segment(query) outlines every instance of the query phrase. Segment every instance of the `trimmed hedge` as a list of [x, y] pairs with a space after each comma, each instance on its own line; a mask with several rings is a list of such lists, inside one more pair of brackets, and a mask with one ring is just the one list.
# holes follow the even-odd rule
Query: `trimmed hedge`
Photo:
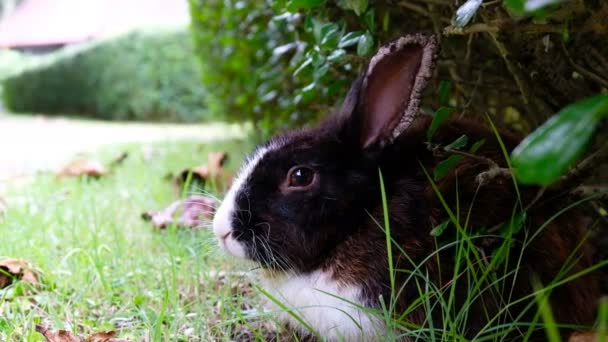
[[59, 52], [53, 61], [8, 78], [2, 82], [4, 104], [8, 110], [15, 112], [29, 112], [51, 114], [72, 114], [104, 119], [123, 120], [188, 121], [199, 121], [204, 119], [205, 111], [203, 105], [204, 91], [200, 81], [200, 72], [197, 61], [194, 56], [191, 36], [186, 29], [176, 31], [150, 32], [137, 32], [100, 42]]

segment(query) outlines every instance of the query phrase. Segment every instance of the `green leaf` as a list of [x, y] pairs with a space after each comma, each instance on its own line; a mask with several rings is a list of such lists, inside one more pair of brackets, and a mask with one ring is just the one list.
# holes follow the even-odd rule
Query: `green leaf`
[[328, 57], [327, 56], [327, 61], [332, 62], [337, 62], [343, 59], [346, 54], [346, 51], [343, 49], [335, 49], [337, 50], [332, 51]]
[[311, 21], [312, 25], [312, 29], [313, 35], [315, 39], [315, 42], [320, 45], [322, 40], [323, 36], [322, 30], [325, 24], [321, 21], [313, 17]]
[[514, 235], [518, 233], [523, 228], [527, 218], [527, 212], [519, 212], [509, 221], [502, 224], [499, 230], [499, 234], [503, 237], [505, 242], [501, 244], [499, 248], [494, 250], [492, 253], [492, 262], [497, 265], [501, 264], [506, 260], [509, 251], [512, 246], [512, 244], [506, 241], [512, 241]]
[[469, 152], [473, 154], [475, 154], [483, 145], [486, 141], [485, 139], [482, 139], [478, 141], [470, 148]]
[[538, 16], [544, 14], [544, 9], [548, 6], [563, 2], [563, 0], [504, 0], [504, 6], [514, 13], [518, 15], [522, 15], [529, 14]]
[[374, 43], [374, 39], [370, 32], [366, 31], [364, 35], [359, 39], [357, 47], [357, 54], [360, 56], [365, 56], [369, 54], [373, 51]]
[[327, 73], [329, 69], [329, 64], [327, 63], [325, 63], [321, 65], [317, 67], [316, 66], [313, 73], [313, 77], [315, 81], [317, 81], [321, 78]]
[[556, 180], [568, 170], [584, 151], [590, 140], [597, 125], [601, 119], [608, 117], [608, 95], [600, 94], [580, 101], [565, 107], [522, 141], [513, 151], [511, 155], [512, 164], [518, 181], [523, 184], [550, 184]]
[[439, 101], [441, 106], [448, 106], [449, 104], [450, 97], [451, 93], [451, 82], [447, 80], [442, 80], [439, 85], [438, 89], [439, 97]]
[[451, 143], [445, 146], [444, 149], [445, 150], [447, 151], [452, 150], [456, 150], [460, 149], [466, 145], [468, 141], [468, 137], [465, 135], [461, 135], [461, 136]]
[[438, 163], [433, 172], [433, 177], [435, 181], [439, 181], [440, 180], [447, 175], [452, 168], [461, 160], [463, 159], [463, 156], [459, 155], [453, 155], [448, 158]]
[[390, 24], [390, 12], [388, 11], [386, 11], [383, 17], [382, 23], [383, 31], [386, 32], [388, 31]]
[[450, 221], [448, 220], [447, 220], [436, 226], [431, 230], [430, 235], [435, 237], [440, 236], [443, 232], [448, 226]]
[[453, 22], [454, 26], [458, 27], [462, 27], [466, 26], [476, 13], [482, 3], [482, 0], [468, 0], [458, 8], [455, 15]]
[[353, 10], [357, 16], [359, 16], [365, 12], [368, 6], [368, 0], [346, 0], [343, 2], [343, 6], [347, 9]]
[[321, 6], [325, 3], [325, 0], [290, 0], [287, 4], [287, 10], [291, 12], [295, 12], [301, 9], [310, 9], [315, 8]]
[[521, 212], [516, 214], [511, 221], [504, 223], [501, 227], [499, 231], [501, 236], [506, 237], [504, 238], [510, 237], [518, 233], [522, 229], [525, 222], [527, 218], [527, 212]]
[[504, 0], [504, 6], [506, 7], [513, 12], [517, 14], [524, 14], [524, 10], [525, 0]]
[[368, 30], [372, 32], [375, 32], [375, 13], [374, 9], [371, 9], [366, 12], [365, 13], [363, 18], [365, 23]]
[[325, 63], [325, 56], [324, 56], [319, 52], [315, 50], [311, 50], [307, 56], [308, 57], [312, 58], [312, 64], [314, 68], [318, 68], [319, 67]]
[[338, 44], [340, 33], [340, 25], [333, 23], [327, 23], [321, 27], [321, 33], [320, 31], [321, 37], [320, 44], [322, 45], [337, 46]]
[[528, 12], [533, 12], [541, 9], [547, 6], [556, 4], [561, 2], [564, 0], [526, 0], [524, 6], [525, 11]]
[[364, 32], [360, 31], [353, 31], [355, 32], [350, 32], [344, 35], [341, 39], [338, 45], [339, 48], [343, 48], [351, 46], [358, 44], [359, 41], [364, 34]]
[[452, 111], [452, 109], [447, 107], [440, 107], [435, 113], [434, 117], [427, 131], [427, 141], [431, 141], [432, 137], [440, 126], [449, 116]]
[[312, 64], [313, 58], [311, 57], [309, 57], [294, 71], [293, 76], [296, 76], [301, 72], [307, 67]]

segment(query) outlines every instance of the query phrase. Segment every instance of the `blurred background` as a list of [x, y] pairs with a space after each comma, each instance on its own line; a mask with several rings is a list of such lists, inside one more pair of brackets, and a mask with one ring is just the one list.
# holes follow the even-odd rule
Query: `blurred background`
[[160, 125], [127, 125], [126, 121], [154, 121], [181, 123], [204, 122], [203, 87], [200, 76], [199, 65], [189, 30], [190, 14], [187, 0], [0, 0], [0, 152], [0, 179], [58, 166], [77, 153], [93, 149], [106, 144], [153, 141], [175, 138], [201, 138], [200, 127]]

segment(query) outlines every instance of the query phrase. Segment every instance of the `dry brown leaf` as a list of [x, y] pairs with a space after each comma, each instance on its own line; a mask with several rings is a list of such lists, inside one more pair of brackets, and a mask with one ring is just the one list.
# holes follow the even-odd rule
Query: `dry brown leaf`
[[67, 331], [63, 330], [56, 331], [52, 331], [47, 328], [43, 326], [37, 325], [35, 330], [44, 336], [47, 342], [82, 342], [81, 339], [75, 336], [71, 333]]
[[[68, 164], [58, 172], [58, 178], [75, 177], [86, 177], [99, 178], [107, 175], [109, 172], [108, 168], [102, 163], [96, 160], [77, 160]], [[122, 164], [127, 159], [129, 155], [127, 152], [123, 152], [109, 163], [109, 168], [112, 169]]]
[[29, 264], [29, 263], [23, 260], [17, 259], [5, 259], [0, 261], [0, 289], [4, 288], [12, 284], [13, 280], [18, 280], [35, 285], [39, 284], [38, 276]]
[[[581, 332], [576, 332], [572, 334], [568, 340], [568, 342], [600, 342], [600, 338], [597, 332], [591, 331], [583, 331]], [[608, 338], [603, 341], [608, 342]]]
[[109, 331], [107, 332], [102, 332], [93, 334], [84, 340], [84, 342], [128, 342], [128, 340], [124, 339], [118, 339], [114, 338], [117, 332], [113, 331]]
[[216, 185], [221, 190], [227, 190], [232, 180], [232, 176], [223, 168], [228, 158], [227, 152], [210, 152], [208, 155], [208, 160], [207, 164], [198, 166], [188, 169], [183, 170], [173, 179], [175, 194], [180, 194], [184, 185], [188, 180], [191, 187], [204, 188], [208, 180], [209, 181]]
[[228, 160], [228, 156], [226, 152], [210, 152], [208, 155], [208, 164], [210, 175], [215, 176], [220, 174], [224, 171], [223, 167]]
[[113, 331], [103, 332], [93, 334], [86, 338], [82, 338], [74, 335], [70, 332], [63, 330], [56, 331], [52, 331], [46, 327], [39, 325], [36, 326], [36, 331], [43, 335], [47, 342], [130, 342], [126, 339], [118, 339], [114, 338], [117, 333]]
[[86, 176], [96, 178], [98, 178], [106, 175], [108, 172], [106, 168], [101, 162], [93, 160], [79, 160], [68, 164], [63, 169], [59, 171], [58, 176], [59, 178], [72, 177], [81, 177]]
[[182, 200], [174, 201], [165, 209], [158, 211], [150, 211], [142, 214], [143, 219], [151, 221], [156, 228], [164, 229], [172, 224], [182, 227], [189, 228], [196, 228], [203, 224], [205, 219], [211, 219], [214, 213], [217, 202], [215, 199], [203, 196], [194, 195]]

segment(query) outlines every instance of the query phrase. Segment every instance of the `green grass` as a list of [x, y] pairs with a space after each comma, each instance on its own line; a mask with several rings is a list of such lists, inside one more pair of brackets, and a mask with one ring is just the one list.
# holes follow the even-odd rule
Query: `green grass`
[[[105, 330], [117, 330], [120, 336], [135, 341], [190, 341], [267, 340], [276, 333], [271, 313], [263, 312], [260, 303], [264, 297], [271, 297], [244, 276], [254, 266], [228, 257], [218, 248], [212, 233], [207, 227], [198, 230], [170, 229], [159, 231], [140, 218], [141, 212], [163, 208], [176, 198], [172, 188], [165, 175], [204, 162], [209, 151], [225, 150], [230, 154], [229, 170], [238, 167], [245, 151], [251, 150], [251, 144], [243, 141], [201, 143], [192, 142], [110, 146], [99, 151], [97, 158], [107, 162], [127, 150], [129, 158], [110, 175], [99, 180], [73, 179], [59, 180], [51, 174], [39, 174], [29, 183], [9, 188], [1, 195], [8, 203], [8, 208], [0, 218], [0, 256], [26, 259], [41, 271], [44, 279], [42, 289], [33, 290], [17, 284], [0, 291], [0, 341], [44, 341], [43, 337], [34, 331], [37, 323], [53, 329], [70, 330], [82, 336]], [[396, 269], [391, 261], [393, 295], [380, 310], [361, 309], [376, 316], [392, 329], [384, 336], [389, 340], [405, 336], [420, 341], [463, 341], [469, 307], [482, 293], [500, 292], [510, 271], [495, 258], [488, 264], [475, 248], [475, 240], [483, 237], [467, 233], [468, 218], [459, 216], [443, 202], [458, 233], [456, 240], [439, 248], [452, 248], [458, 256], [452, 283], [441, 289], [431, 282], [422, 265], [415, 265], [410, 269]], [[552, 289], [579, 276], [565, 274], [551, 283], [540, 285], [526, 298], [505, 304], [505, 308], [523, 299], [529, 303], [528, 309], [539, 317], [535, 322], [524, 322], [517, 317], [508, 317], [504, 311], [491, 319], [476, 338], [480, 341], [502, 341], [506, 333], [518, 330], [524, 334], [547, 327], [553, 341], [558, 339], [546, 296]], [[395, 297], [403, 290], [402, 284], [394, 283], [394, 274], [405, 272], [417, 284], [420, 296], [405, 313], [394, 312]], [[420, 327], [406, 321], [407, 313], [421, 306], [427, 311], [439, 309], [443, 319], [440, 325], [428, 318]], [[454, 299], [456, 284], [463, 281], [471, 284], [465, 305], [457, 306]], [[384, 192], [384, 220], [387, 242], [392, 241]], [[599, 328], [605, 335], [608, 306], [604, 303]], [[388, 255], [404, 253], [400, 246], [388, 243]], [[298, 311], [276, 302], [278, 307], [296, 316]], [[503, 250], [509, 250], [510, 240], [507, 235]], [[515, 215], [510, 230], [518, 225]], [[430, 254], [425, 261], [439, 254]]]
[[[44, 289], [20, 293], [18, 285], [0, 291], [0, 341], [43, 341], [43, 337], [35, 332], [35, 324], [43, 324], [53, 329], [65, 329], [84, 335], [101, 330], [118, 330], [121, 337], [139, 341], [143, 339], [154, 341], [228, 340], [232, 335], [247, 332], [226, 322], [237, 319], [257, 301], [251, 298], [243, 300], [241, 292], [250, 292], [248, 281], [230, 272], [249, 268], [228, 258], [218, 249], [210, 229], [192, 230], [170, 229], [160, 232], [139, 217], [143, 211], [161, 209], [175, 199], [172, 187], [164, 178], [166, 174], [206, 162], [207, 151], [227, 150], [231, 157], [229, 168], [237, 166], [250, 146], [242, 142], [211, 143], [204, 145], [193, 143], [154, 144], [154, 156], [147, 160], [142, 145], [115, 146], [103, 149], [99, 154], [99, 159], [108, 161], [124, 151], [130, 152], [129, 158], [109, 176], [98, 180], [74, 179], [58, 180], [52, 175], [36, 176], [31, 183], [13, 188], [2, 195], [8, 204], [8, 209], [0, 219], [0, 256], [26, 259], [41, 270], [44, 278]], [[228, 272], [226, 277], [216, 275], [221, 271]]]

